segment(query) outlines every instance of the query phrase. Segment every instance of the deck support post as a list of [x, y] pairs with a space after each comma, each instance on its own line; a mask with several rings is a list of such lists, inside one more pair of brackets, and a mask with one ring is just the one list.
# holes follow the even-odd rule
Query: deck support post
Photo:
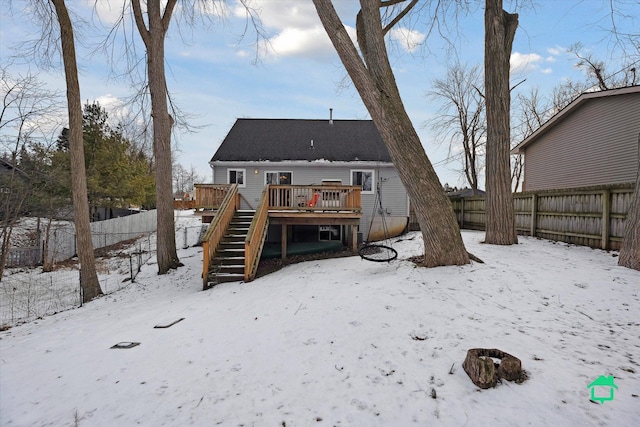
[[281, 250], [282, 254], [281, 255], [281, 259], [284, 260], [286, 259], [287, 247], [287, 224], [282, 224], [281, 226], [282, 230], [281, 237], [282, 241], [281, 244]]
[[350, 226], [352, 233], [352, 238], [351, 236], [352, 244], [352, 251], [355, 253], [357, 253], [357, 235], [358, 227], [353, 225]]

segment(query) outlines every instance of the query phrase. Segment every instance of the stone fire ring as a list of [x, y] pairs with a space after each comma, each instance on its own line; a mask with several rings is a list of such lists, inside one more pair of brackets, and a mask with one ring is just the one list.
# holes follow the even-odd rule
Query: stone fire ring
[[[463, 364], [463, 368], [475, 385], [482, 389], [494, 387], [500, 378], [512, 381], [516, 381], [526, 379], [524, 372], [521, 367], [521, 360], [507, 353], [497, 349], [487, 349], [477, 348], [468, 350], [467, 355]], [[500, 364], [494, 363], [494, 359], [500, 359]]]

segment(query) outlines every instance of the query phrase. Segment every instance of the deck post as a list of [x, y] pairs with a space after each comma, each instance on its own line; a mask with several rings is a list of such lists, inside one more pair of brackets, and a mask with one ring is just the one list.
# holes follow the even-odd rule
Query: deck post
[[351, 225], [352, 235], [352, 250], [355, 254], [357, 251], [357, 235], [358, 227], [353, 225]]
[[287, 245], [287, 227], [286, 223], [281, 225], [282, 229], [281, 238], [282, 239], [281, 246], [281, 250], [282, 254], [281, 255], [281, 259], [284, 260], [286, 259]]

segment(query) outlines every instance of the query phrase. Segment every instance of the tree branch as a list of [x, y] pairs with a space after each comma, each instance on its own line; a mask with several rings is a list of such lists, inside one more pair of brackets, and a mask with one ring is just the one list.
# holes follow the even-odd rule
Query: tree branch
[[163, 33], [164, 31], [165, 34], [169, 27], [171, 19], [172, 13], [177, 3], [177, 0], [168, 0], [162, 19]]
[[141, 37], [144, 43], [147, 48], [149, 47], [151, 42], [150, 37], [149, 31], [148, 31], [144, 22], [140, 5], [140, 0], [131, 0], [132, 7], [134, 12], [135, 23], [137, 27]]
[[[384, 35], [405, 16], [418, 2], [418, 0], [412, 0], [410, 4], [404, 9], [388, 24], [383, 28], [383, 35]], [[389, 1], [381, 3], [381, 7], [385, 7], [394, 4], [400, 3], [401, 1]], [[386, 4], [390, 2], [392, 4]]]

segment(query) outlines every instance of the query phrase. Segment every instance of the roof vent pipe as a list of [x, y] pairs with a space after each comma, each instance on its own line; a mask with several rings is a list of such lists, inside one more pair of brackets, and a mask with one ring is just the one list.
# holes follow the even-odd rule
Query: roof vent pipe
[[314, 142], [312, 138], [310, 141], [310, 148], [313, 149], [314, 147]]
[[333, 124], [333, 117], [332, 119], [333, 108], [330, 108], [329, 111], [330, 111], [330, 115], [329, 124]]

